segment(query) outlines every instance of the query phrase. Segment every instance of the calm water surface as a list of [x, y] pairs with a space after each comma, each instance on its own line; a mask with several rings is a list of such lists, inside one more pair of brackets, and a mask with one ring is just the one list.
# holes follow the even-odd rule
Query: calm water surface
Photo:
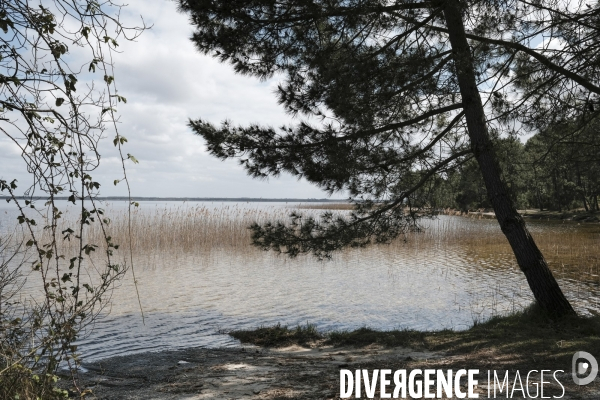
[[[380, 329], [408, 328], [417, 329], [467, 328], [489, 316], [519, 310], [531, 303], [533, 299], [529, 288], [501, 234], [496, 221], [444, 216], [437, 219], [423, 221], [425, 233], [410, 237], [408, 242], [348, 251], [335, 255], [332, 261], [320, 262], [307, 256], [290, 259], [250, 248], [243, 251], [217, 248], [207, 252], [148, 252], [135, 258], [136, 275], [145, 317], [143, 324], [130, 272], [113, 292], [112, 310], [88, 331], [79, 348], [87, 361], [131, 353], [197, 346], [236, 346], [240, 344], [222, 331], [280, 323], [285, 325], [316, 324], [319, 329], [354, 329], [364, 326]], [[600, 308], [598, 301], [600, 292], [596, 253], [586, 256], [591, 268], [575, 273], [563, 262], [573, 259], [558, 252], [555, 258], [545, 250], [562, 287], [580, 313], [597, 313]], [[600, 224], [583, 225], [533, 221], [527, 222], [535, 237], [549, 231], [568, 237], [584, 235], [586, 246], [600, 243]], [[267, 203], [242, 203], [235, 206], [250, 209], [282, 209], [291, 205]], [[166, 204], [142, 202], [140, 212], [153, 212]], [[231, 206], [227, 203], [203, 204], [214, 209]], [[483, 243], [480, 239], [491, 235], [493, 240]], [[109, 206], [115, 209], [122, 208], [124, 203]], [[166, 207], [182, 207], [182, 204], [171, 204]]]

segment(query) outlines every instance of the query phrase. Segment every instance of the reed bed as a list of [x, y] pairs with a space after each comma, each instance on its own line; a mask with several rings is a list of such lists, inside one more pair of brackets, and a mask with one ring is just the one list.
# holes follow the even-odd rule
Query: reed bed
[[[491, 310], [493, 316], [519, 310], [520, 295], [530, 293], [516, 263], [515, 256], [495, 220], [453, 216], [442, 216], [421, 219], [422, 231], [410, 232], [388, 244], [375, 245], [360, 249], [347, 249], [334, 254], [331, 268], [348, 267], [339, 272], [352, 274], [355, 269], [378, 267], [387, 268], [387, 278], [390, 282], [404, 280], [407, 273], [417, 279], [428, 279], [423, 275], [419, 276], [419, 265], [426, 265], [429, 272], [434, 268], [442, 273], [464, 277], [464, 285], [448, 287], [448, 291], [460, 291], [471, 295], [469, 306], [474, 320], [485, 319]], [[156, 288], [148, 280], [168, 276], [170, 271], [193, 269], [214, 277], [214, 268], [228, 270], [232, 267], [252, 276], [257, 268], [292, 267], [291, 274], [297, 269], [310, 272], [317, 262], [312, 256], [301, 256], [292, 261], [273, 252], [264, 252], [251, 245], [251, 232], [248, 228], [253, 222], [286, 221], [294, 210], [287, 207], [250, 208], [246, 205], [191, 205], [146, 207], [143, 203], [142, 208], [132, 210], [131, 235], [134, 264], [146, 286]], [[599, 310], [600, 306], [596, 297], [600, 286], [600, 225], [538, 221], [530, 221], [528, 225], [555, 275], [576, 304], [584, 304], [584, 309]], [[126, 211], [107, 207], [106, 214], [111, 220], [108, 233], [120, 247], [113, 261], [130, 267], [130, 260], [128, 249], [129, 231]], [[103, 240], [102, 232], [97, 225], [90, 225], [85, 232], [85, 242], [101, 244]], [[501, 281], [508, 275], [520, 277], [524, 287], [507, 288]], [[318, 216], [326, 210], [301, 209], [299, 213]], [[347, 210], [327, 210], [336, 213], [347, 214]], [[70, 248], [68, 253], [73, 254], [77, 249]], [[95, 256], [104, 254], [99, 248]]]
[[[248, 228], [253, 222], [263, 223], [270, 221], [288, 221], [292, 209], [283, 207], [261, 208], [249, 208], [234, 204], [220, 207], [183, 205], [175, 207], [156, 207], [152, 209], [133, 209], [131, 219], [131, 239], [134, 256], [152, 253], [166, 256], [176, 254], [209, 254], [215, 250], [247, 255], [254, 254], [260, 251], [251, 245], [251, 233]], [[471, 260], [500, 268], [517, 267], [509, 245], [495, 221], [453, 217], [442, 217], [422, 220], [421, 225], [425, 228], [418, 232], [408, 233], [389, 244], [374, 246], [378, 251], [391, 255], [411, 251], [431, 253], [434, 257], [449, 251], [463, 253]], [[554, 271], [566, 277], [598, 281], [600, 261], [600, 228], [597, 224], [579, 225], [575, 223], [552, 223], [530, 222], [529, 226], [537, 243]], [[108, 232], [114, 242], [122, 245], [119, 253], [124, 254], [129, 240], [128, 218], [126, 210], [108, 210], [106, 214], [111, 220]], [[95, 224], [87, 228], [85, 236], [89, 243], [103, 244], [102, 230]], [[325, 208], [304, 209], [300, 204], [300, 213], [317, 215], [324, 210], [336, 210], [330, 207], [336, 204], [324, 204]], [[367, 258], [369, 249], [350, 249], [342, 253], [356, 251], [366, 252]], [[346, 213], [345, 209], [340, 209], [339, 213]]]
[[[152, 210], [133, 209], [131, 216], [131, 233], [132, 246], [135, 252], [157, 251], [164, 252], [208, 252], [217, 249], [248, 251], [251, 241], [249, 226], [254, 222], [263, 222], [276, 219], [285, 219], [290, 210], [278, 209], [250, 209], [232, 205], [216, 208], [200, 206], [157, 207]], [[124, 245], [128, 244], [129, 238], [129, 231], [127, 211], [107, 211], [111, 221], [108, 231], [114, 242]], [[89, 228], [86, 235], [90, 241], [100, 242], [102, 238], [102, 232], [97, 225]]]

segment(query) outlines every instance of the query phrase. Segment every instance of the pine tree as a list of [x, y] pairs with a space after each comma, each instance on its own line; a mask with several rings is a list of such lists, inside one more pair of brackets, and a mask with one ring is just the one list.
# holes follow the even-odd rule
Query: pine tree
[[345, 191], [358, 207], [347, 219], [326, 214], [319, 220], [294, 215], [288, 224], [278, 222], [252, 226], [255, 245], [293, 255], [310, 251], [321, 258], [345, 246], [362, 246], [375, 242], [387, 242], [415, 225], [414, 214], [405, 210], [423, 209], [427, 204], [423, 189], [430, 181], [472, 159], [476, 159], [498, 221], [540, 306], [556, 316], [574, 313], [514, 205], [496, 157], [493, 138], [523, 130], [538, 130], [560, 119], [591, 113], [600, 91], [598, 80], [599, 8], [556, 1], [476, 1], [280, 0], [229, 1], [179, 0], [181, 11], [189, 13], [195, 30], [192, 39], [200, 51], [232, 64], [237, 72], [265, 79], [280, 73], [284, 80], [278, 89], [278, 99], [288, 113], [306, 118], [296, 125], [277, 129], [255, 125], [239, 127], [225, 121], [220, 128], [200, 119], [190, 121], [191, 128], [206, 140], [210, 153], [221, 159], [237, 158], [253, 177], [277, 176], [282, 171], [302, 177], [329, 192]]

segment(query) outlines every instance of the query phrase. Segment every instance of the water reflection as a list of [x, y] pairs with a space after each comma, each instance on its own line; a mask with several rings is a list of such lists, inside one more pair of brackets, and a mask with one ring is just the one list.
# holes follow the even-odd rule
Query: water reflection
[[[192, 345], [223, 346], [236, 345], [229, 337], [218, 333], [220, 329], [252, 328], [261, 325], [315, 323], [321, 329], [353, 329], [364, 326], [381, 329], [408, 328], [418, 329], [467, 328], [475, 321], [485, 319], [492, 315], [515, 311], [531, 303], [533, 298], [523, 275], [516, 267], [510, 253], [484, 257], [474, 253], [466, 246], [447, 247], [440, 243], [432, 249], [416, 239], [405, 245], [393, 245], [393, 251], [384, 246], [352, 251], [335, 256], [331, 262], [319, 263], [308, 257], [291, 260], [269, 253], [253, 251], [240, 255], [217, 249], [209, 254], [165, 257], [159, 260], [151, 256], [137, 259], [139, 287], [147, 318], [146, 327], [142, 327], [130, 278], [117, 291], [111, 317], [83, 344], [93, 358], [147, 349], [177, 348]], [[561, 284], [581, 314], [598, 309], [597, 296], [599, 287], [565, 279]], [[123, 345], [113, 347], [108, 344], [118, 341], [122, 330], [131, 340], [123, 339]], [[98, 334], [107, 331], [113, 332], [108, 337]]]
[[[391, 244], [347, 251], [335, 255], [331, 262], [318, 262], [307, 255], [293, 260], [249, 247], [246, 241], [235, 246], [210, 244], [194, 246], [195, 238], [183, 238], [187, 230], [177, 231], [176, 239], [190, 242], [172, 251], [167, 250], [172, 244], [167, 237], [151, 238], [151, 245], [145, 246], [142, 238], [136, 238], [137, 250], [135, 257], [136, 275], [146, 320], [143, 326], [131, 273], [114, 290], [110, 314], [98, 321], [81, 341], [79, 349], [88, 361], [121, 354], [194, 346], [235, 346], [237, 342], [222, 333], [223, 329], [249, 328], [280, 323], [290, 325], [313, 323], [321, 329], [353, 329], [365, 326], [380, 329], [408, 328], [417, 329], [465, 329], [489, 316], [519, 310], [533, 301], [529, 287], [495, 221], [443, 216], [438, 219], [422, 221], [427, 229], [422, 233]], [[598, 249], [599, 225], [532, 221], [529, 226], [569, 299], [581, 314], [599, 311]], [[276, 216], [288, 213], [284, 205], [260, 205], [249, 203], [253, 210], [275, 210]], [[224, 215], [248, 216], [243, 204], [228, 209]], [[212, 211], [234, 206], [216, 204]], [[141, 224], [140, 229], [149, 237], [148, 226]], [[247, 241], [247, 233], [235, 233], [230, 231]], [[144, 219], [144, 223], [156, 224], [158, 220]], [[152, 212], [161, 207], [144, 205]]]

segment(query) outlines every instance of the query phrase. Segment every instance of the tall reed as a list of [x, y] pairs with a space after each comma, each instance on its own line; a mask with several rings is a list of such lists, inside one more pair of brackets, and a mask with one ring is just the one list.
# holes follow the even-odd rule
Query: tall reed
[[[135, 255], [143, 255], [148, 253], [170, 255], [177, 253], [209, 254], [214, 251], [225, 251], [242, 254], [255, 254], [259, 251], [251, 245], [251, 234], [248, 228], [253, 222], [286, 221], [293, 209], [288, 207], [250, 208], [236, 204], [218, 206], [200, 205], [159, 206], [134, 210], [132, 217], [132, 242]], [[510, 247], [495, 221], [443, 216], [439, 218], [422, 220], [423, 230], [402, 236], [388, 245], [375, 246], [377, 251], [387, 253], [391, 256], [399, 252], [413, 251], [428, 253], [435, 257], [442, 257], [441, 252], [463, 253], [475, 262], [481, 261], [499, 268], [517, 267]], [[535, 221], [529, 223], [534, 238], [554, 271], [575, 279], [598, 280], [600, 261], [600, 229], [598, 225], [578, 225], [574, 223], [548, 223]], [[127, 243], [128, 235], [126, 211], [108, 208], [106, 214], [111, 220], [108, 232], [114, 243]], [[94, 224], [85, 233], [88, 242], [99, 243], [103, 233]], [[304, 214], [319, 215], [323, 210], [313, 208], [297, 210]], [[369, 248], [360, 250], [346, 250], [363, 252], [368, 258]], [[348, 210], [332, 210], [342, 213]]]

